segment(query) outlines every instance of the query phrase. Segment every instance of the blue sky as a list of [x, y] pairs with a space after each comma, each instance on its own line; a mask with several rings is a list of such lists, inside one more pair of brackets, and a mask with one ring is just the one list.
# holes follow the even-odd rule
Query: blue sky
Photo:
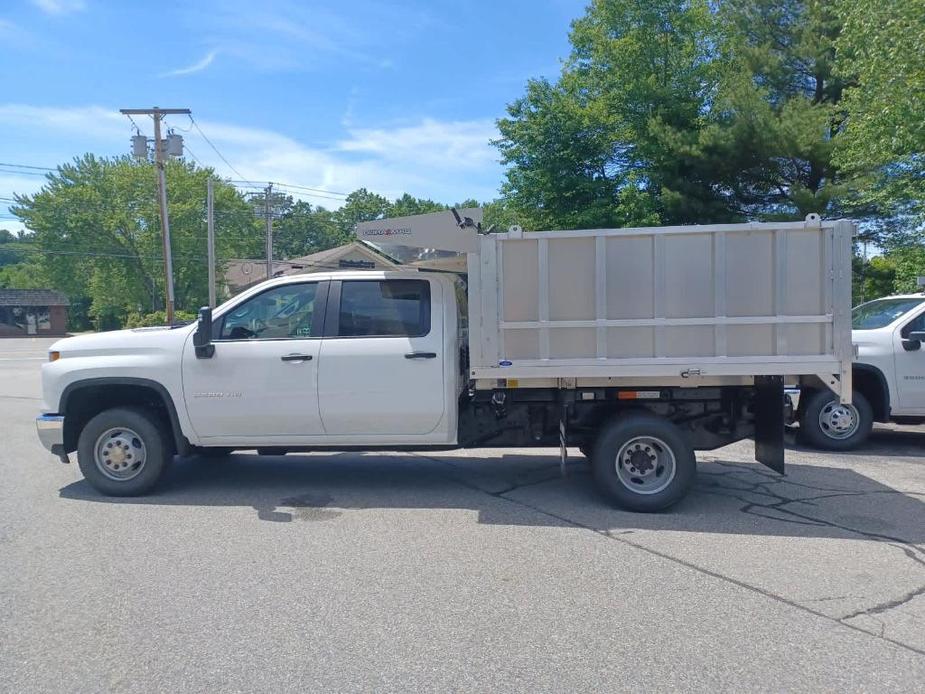
[[[0, 84], [0, 125], [3, 131], [0, 162], [51, 167], [89, 151], [105, 156], [128, 152], [132, 126], [117, 110], [123, 107], [189, 107], [203, 131], [242, 176], [256, 182], [271, 180], [347, 193], [361, 185], [392, 197], [404, 191], [450, 203], [469, 197], [492, 199], [503, 177], [496, 150], [488, 144], [506, 104], [521, 94], [528, 77], [557, 76], [561, 58], [567, 55], [569, 22], [582, 13], [586, 0], [367, 1], [223, 0], [152, 1], [104, 0], [4, 0], [0, 5]], [[237, 178], [194, 129], [183, 133], [190, 153], [225, 177]], [[0, 198], [37, 190], [42, 177], [0, 172]], [[167, 119], [179, 131], [191, 128], [186, 116]], [[0, 228], [20, 228], [9, 220], [0, 206]], [[150, 121], [142, 117], [137, 123], [150, 135]], [[331, 207], [332, 200], [305, 198]]]

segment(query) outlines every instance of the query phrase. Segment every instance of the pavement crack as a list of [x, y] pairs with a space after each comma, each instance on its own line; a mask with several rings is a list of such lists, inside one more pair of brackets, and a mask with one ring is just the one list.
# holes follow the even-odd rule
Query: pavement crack
[[480, 491], [508, 502], [520, 505], [574, 527], [590, 531], [609, 540], [618, 542], [710, 577], [735, 585], [745, 590], [756, 593], [790, 607], [851, 629], [860, 633], [882, 639], [898, 647], [925, 657], [925, 650], [885, 636], [882, 630], [879, 636], [841, 619], [837, 619], [773, 592], [673, 556], [631, 540], [623, 533], [616, 533], [577, 522], [520, 500]]
[[925, 595], [925, 584], [908, 592], [899, 598], [885, 602], [869, 608], [851, 613], [840, 618], [840, 621], [850, 620], [860, 616], [869, 616], [878, 615], [901, 606], [920, 596]]
[[[632, 540], [628, 533], [611, 531], [582, 523], [507, 495], [514, 488], [495, 493], [459, 478], [450, 476], [450, 480], [470, 489], [511, 504], [515, 504], [574, 528], [589, 531], [607, 540], [617, 542], [712, 578], [728, 583], [778, 602], [800, 611], [831, 622], [865, 635], [881, 639], [907, 651], [925, 656], [925, 650], [885, 636], [885, 626], [878, 635], [846, 621], [848, 617], [836, 618], [776, 593], [652, 548]], [[805, 522], [827, 525], [863, 535], [869, 534], [851, 528], [847, 528], [809, 517], [802, 517]], [[444, 460], [418, 453], [412, 455], [444, 464], [451, 468], [458, 467]], [[775, 503], [789, 503], [795, 501], [769, 492], [766, 496], [776, 497], [781, 501]], [[904, 542], [891, 537], [891, 540], [909, 546]], [[819, 491], [836, 491], [843, 492], [849, 490], [827, 490], [823, 489]], [[773, 480], [773, 476], [756, 473]], [[746, 501], [746, 505], [761, 506]], [[767, 483], [757, 483], [757, 487]], [[925, 586], [917, 592], [925, 591]], [[909, 600], [916, 596], [912, 595]]]
[[[537, 474], [544, 473], [540, 478], [520, 482], [515, 480], [501, 479], [507, 486], [499, 490], [488, 490], [476, 484], [463, 482], [465, 485], [493, 495], [502, 496], [517, 490], [542, 484], [562, 478], [561, 467], [557, 464], [534, 468], [532, 472]], [[441, 463], [456, 471], [461, 469], [452, 460], [428, 456], [418, 453], [412, 453], [417, 457], [421, 457], [432, 461]], [[573, 474], [585, 474], [584, 464], [567, 464], [566, 469], [566, 476]]]
[[[823, 488], [774, 477], [759, 471], [749, 471], [764, 477], [766, 481], [747, 483], [743, 486], [726, 486], [719, 480], [715, 480], [706, 488], [701, 484], [696, 488], [703, 493], [733, 498], [743, 503], [739, 510], [745, 514], [801, 525], [827, 527], [858, 535], [870, 540], [885, 543], [901, 550], [911, 561], [925, 568], [924, 551], [915, 544], [902, 538], [846, 525], [830, 520], [809, 515], [790, 508], [794, 503], [815, 506], [812, 502], [832, 498], [888, 495], [921, 496], [917, 493], [894, 490], [875, 490], [855, 491]], [[783, 483], [823, 492], [815, 496], [796, 498], [787, 497], [772, 489], [774, 485]], [[743, 493], [764, 497], [771, 501], [765, 502], [744, 498]], [[739, 470], [744, 468], [725, 463]]]

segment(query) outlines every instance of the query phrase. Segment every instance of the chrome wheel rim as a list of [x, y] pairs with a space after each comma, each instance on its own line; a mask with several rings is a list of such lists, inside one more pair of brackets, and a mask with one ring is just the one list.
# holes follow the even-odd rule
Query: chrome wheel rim
[[146, 449], [143, 439], [133, 430], [123, 427], [110, 429], [101, 434], [98, 438], [94, 447], [94, 456], [97, 469], [107, 478], [117, 481], [126, 481], [134, 478], [143, 470], [146, 460]]
[[620, 449], [616, 457], [615, 468], [619, 480], [626, 488], [635, 493], [645, 495], [655, 494], [665, 489], [674, 479], [677, 467], [675, 455], [669, 446], [662, 440], [652, 436], [638, 436], [627, 441]]
[[840, 440], [849, 438], [858, 430], [860, 423], [860, 417], [857, 408], [853, 405], [844, 405], [834, 400], [824, 405], [818, 417], [820, 429], [830, 438]]

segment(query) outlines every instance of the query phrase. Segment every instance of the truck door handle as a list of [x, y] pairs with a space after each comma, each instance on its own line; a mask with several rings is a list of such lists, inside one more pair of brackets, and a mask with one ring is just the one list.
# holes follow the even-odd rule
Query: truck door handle
[[309, 361], [313, 359], [312, 355], [302, 354], [289, 354], [281, 357], [281, 361], [292, 362], [298, 362]]
[[432, 359], [437, 357], [437, 354], [433, 352], [414, 352], [410, 353], [407, 353], [403, 356], [407, 359]]

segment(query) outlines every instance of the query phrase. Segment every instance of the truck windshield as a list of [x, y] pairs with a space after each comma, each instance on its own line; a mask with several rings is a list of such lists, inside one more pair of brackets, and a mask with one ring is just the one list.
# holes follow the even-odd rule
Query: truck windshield
[[925, 298], [896, 298], [894, 299], [884, 299], [876, 300], [862, 304], [854, 308], [852, 312], [852, 328], [858, 330], [870, 330], [885, 327], [909, 311], [921, 305]]

